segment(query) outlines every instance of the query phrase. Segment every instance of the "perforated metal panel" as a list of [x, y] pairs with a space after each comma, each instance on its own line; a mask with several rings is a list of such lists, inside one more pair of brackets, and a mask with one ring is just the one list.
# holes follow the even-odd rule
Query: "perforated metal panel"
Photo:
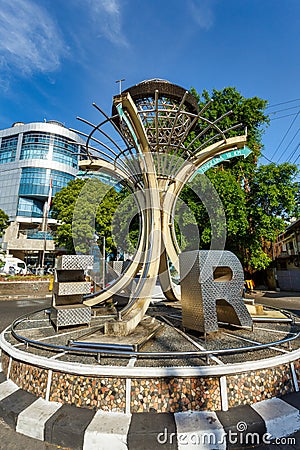
[[113, 269], [118, 273], [120, 274], [124, 272], [127, 268], [130, 263], [130, 261], [113, 261], [112, 264]]
[[52, 307], [51, 310], [50, 319], [54, 324], [57, 330], [61, 327], [73, 325], [89, 324], [91, 320], [91, 308], [87, 306], [83, 305], [72, 305], [74, 306]]
[[[181, 291], [183, 326], [192, 329], [202, 332], [211, 332], [218, 331], [218, 320], [247, 327], [252, 327], [252, 320], [241, 296], [244, 283], [244, 279], [243, 270], [240, 262], [234, 254], [228, 251], [192, 251], [179, 254], [181, 281]], [[231, 268], [232, 274], [232, 278], [228, 281], [214, 281], [214, 272], [217, 267]], [[220, 300], [220, 306], [217, 304]]]
[[61, 296], [68, 296], [89, 294], [91, 290], [91, 283], [89, 282], [55, 282], [53, 286], [53, 293], [58, 295]]
[[93, 256], [87, 255], [63, 255], [59, 257], [58, 256], [56, 263], [56, 269], [59, 270], [84, 270], [93, 268]]
[[93, 266], [93, 256], [79, 255], [64, 255], [58, 258], [54, 275], [55, 281], [53, 287], [52, 308], [50, 318], [56, 328], [72, 325], [76, 325], [89, 324], [91, 320], [91, 308], [81, 303], [84, 294], [89, 294], [91, 289], [91, 283], [84, 281], [84, 270]]

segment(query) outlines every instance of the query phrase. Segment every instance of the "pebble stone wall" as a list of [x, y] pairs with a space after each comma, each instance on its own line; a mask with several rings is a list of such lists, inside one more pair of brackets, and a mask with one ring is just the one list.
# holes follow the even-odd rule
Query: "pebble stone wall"
[[178, 412], [190, 410], [198, 411], [201, 410], [217, 410], [221, 409], [221, 404], [219, 382], [218, 378], [166, 378], [157, 380], [149, 379], [133, 379], [131, 390], [131, 412]]
[[5, 375], [7, 375], [9, 363], [9, 355], [8, 355], [2, 351], [1, 359], [2, 367], [2, 371], [3, 371]]
[[276, 367], [257, 371], [253, 371], [227, 377], [228, 405], [230, 407], [254, 403], [274, 397], [280, 397], [294, 391], [292, 377], [289, 365], [282, 365]]
[[47, 382], [48, 378], [48, 370], [34, 366], [21, 362], [14, 360], [12, 361], [9, 378], [18, 386], [27, 391], [37, 396], [45, 399], [46, 395]]
[[49, 400], [65, 403], [74, 404], [77, 406], [103, 410], [104, 411], [125, 412], [126, 403], [125, 402], [126, 392], [124, 379], [116, 378], [98, 378], [90, 376], [81, 376], [57, 372], [53, 372]]
[[295, 360], [294, 365], [295, 371], [297, 378], [299, 386], [300, 388], [300, 360], [296, 361]]
[[[135, 378], [131, 379], [127, 387], [130, 386], [130, 412], [172, 412], [210, 410], [221, 410], [221, 398], [219, 376], [211, 377], [188, 377]], [[83, 376], [53, 371], [49, 400], [71, 404], [81, 407], [106, 411], [126, 412], [126, 378], [111, 377]], [[251, 404], [268, 398], [282, 396], [294, 390], [289, 363], [268, 369], [259, 370], [226, 376], [228, 401], [229, 408], [240, 405]], [[12, 360], [9, 378], [22, 389], [29, 391], [39, 397], [45, 398], [49, 371], [17, 360]], [[9, 355], [2, 351], [2, 370], [7, 375], [9, 364]], [[294, 362], [295, 371], [300, 382], [300, 360]]]

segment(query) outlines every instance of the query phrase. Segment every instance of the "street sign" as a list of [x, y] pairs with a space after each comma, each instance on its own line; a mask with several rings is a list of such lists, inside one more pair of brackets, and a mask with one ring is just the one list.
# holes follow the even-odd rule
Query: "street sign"
[[245, 158], [252, 152], [249, 148], [245, 146], [243, 149], [237, 149], [231, 150], [227, 152], [217, 156], [213, 158], [201, 166], [197, 171], [197, 173], [202, 174], [212, 167], [224, 161], [235, 157], [242, 156]]

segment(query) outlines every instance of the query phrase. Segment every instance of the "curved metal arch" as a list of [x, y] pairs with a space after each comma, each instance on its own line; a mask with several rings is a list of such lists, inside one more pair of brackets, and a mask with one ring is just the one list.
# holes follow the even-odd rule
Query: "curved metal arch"
[[[90, 154], [89, 149], [93, 150], [98, 153], [115, 162], [118, 157], [119, 153], [117, 153], [110, 147], [98, 139], [93, 136], [94, 132], [98, 131], [107, 136], [108, 136], [111, 141], [116, 147], [120, 151], [124, 152], [119, 145], [111, 138], [110, 138], [108, 134], [103, 131], [100, 127], [107, 123], [111, 123], [110, 118], [104, 121], [97, 125], [94, 125], [90, 122], [85, 119], [78, 117], [77, 118], [81, 121], [94, 128], [89, 135], [82, 133], [78, 132], [86, 137], [87, 137], [86, 148], [88, 156], [93, 160], [93, 155]], [[114, 155], [114, 158], [101, 150], [90, 145], [89, 146], [90, 139], [105, 148]], [[130, 174], [130, 168], [132, 165], [129, 159], [125, 156], [128, 164], [128, 168], [125, 164], [119, 163], [126, 172], [128, 169]], [[135, 181], [138, 182], [138, 180], [133, 172], [131, 175], [135, 177]], [[124, 151], [130, 151], [131, 149], [127, 147]]]

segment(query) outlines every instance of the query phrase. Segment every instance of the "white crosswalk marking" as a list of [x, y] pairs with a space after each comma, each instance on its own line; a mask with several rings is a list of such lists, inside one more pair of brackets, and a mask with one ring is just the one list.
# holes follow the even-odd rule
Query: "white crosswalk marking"
[[213, 449], [222, 450], [226, 449], [225, 431], [215, 412], [200, 411], [198, 412], [187, 412], [175, 413], [174, 416], [177, 428], [178, 450], [194, 450], [198, 448], [202, 450], [209, 450]]

